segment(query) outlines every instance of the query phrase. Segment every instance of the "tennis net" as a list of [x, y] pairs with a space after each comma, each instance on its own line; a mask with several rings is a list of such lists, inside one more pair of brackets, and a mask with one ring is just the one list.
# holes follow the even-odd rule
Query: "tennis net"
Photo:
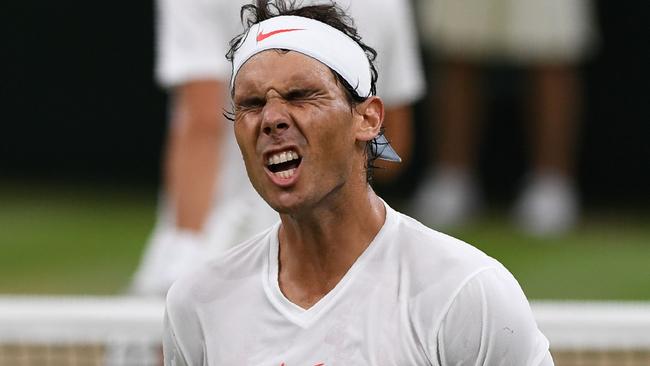
[[[86, 297], [54, 298], [26, 296], [0, 296], [0, 366], [161, 366], [161, 339], [164, 304], [161, 300], [124, 297]], [[549, 338], [556, 366], [650, 366], [650, 303], [580, 302], [561, 302], [537, 301], [532, 303], [533, 311], [543, 333]]]
[[58, 298], [34, 297], [0, 296], [0, 366], [157, 366], [161, 364], [161, 340], [164, 305], [160, 300], [124, 297], [62, 297]]

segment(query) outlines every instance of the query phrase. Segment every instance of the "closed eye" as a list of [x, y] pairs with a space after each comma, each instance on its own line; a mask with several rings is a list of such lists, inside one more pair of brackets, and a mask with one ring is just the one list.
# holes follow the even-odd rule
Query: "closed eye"
[[316, 94], [316, 90], [310, 89], [294, 89], [285, 94], [285, 99], [288, 101], [293, 101], [297, 100], [308, 99], [312, 97]]
[[254, 108], [263, 107], [265, 103], [264, 99], [257, 97], [250, 97], [237, 102], [235, 105], [237, 109], [247, 109]]

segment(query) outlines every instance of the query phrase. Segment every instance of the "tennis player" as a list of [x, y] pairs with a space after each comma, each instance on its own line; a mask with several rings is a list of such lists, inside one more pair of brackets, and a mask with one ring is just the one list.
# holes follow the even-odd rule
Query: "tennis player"
[[228, 251], [175, 282], [167, 296], [164, 339], [165, 365], [264, 365], [273, 366], [396, 365], [552, 365], [548, 341], [538, 329], [528, 303], [518, 283], [502, 265], [470, 245], [430, 229], [389, 207], [367, 184], [374, 159], [400, 160], [382, 135], [383, 101], [375, 95], [374, 50], [363, 43], [341, 9], [331, 4], [293, 8], [292, 2], [277, 1], [277, 7], [260, 0], [255, 5], [244, 6], [246, 32], [233, 40], [229, 55], [233, 68], [231, 87], [235, 135], [253, 187], [281, 217], [277, 225]]
[[[156, 0], [157, 26], [156, 80], [169, 92], [170, 106], [168, 136], [165, 149], [164, 180], [158, 206], [156, 223], [129, 289], [129, 293], [141, 296], [165, 296], [172, 282], [183, 273], [191, 270], [201, 261], [212, 257], [266, 229], [278, 221], [278, 215], [260, 197], [249, 182], [230, 123], [221, 117], [222, 110], [230, 105], [229, 88], [231, 65], [224, 57], [231, 37], [243, 30], [239, 18], [242, 4], [250, 4], [251, 0]], [[413, 105], [425, 92], [424, 76], [417, 45], [417, 36], [410, 0], [335, 0], [353, 19], [357, 28], [379, 53], [375, 63], [382, 77], [377, 83], [377, 94], [381, 96], [386, 107], [385, 127], [392, 144], [408, 166], [413, 132]], [[376, 176], [380, 182], [399, 173], [401, 164], [385, 163]], [[317, 4], [325, 0], [302, 0], [301, 4]]]

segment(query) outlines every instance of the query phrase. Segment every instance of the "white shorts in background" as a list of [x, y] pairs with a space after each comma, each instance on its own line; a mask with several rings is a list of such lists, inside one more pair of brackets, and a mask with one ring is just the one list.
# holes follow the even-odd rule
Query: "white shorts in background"
[[481, 60], [494, 60], [526, 63], [559, 62], [574, 62], [583, 59], [593, 49], [596, 36], [591, 0], [419, 0], [419, 15], [424, 42], [443, 55]]

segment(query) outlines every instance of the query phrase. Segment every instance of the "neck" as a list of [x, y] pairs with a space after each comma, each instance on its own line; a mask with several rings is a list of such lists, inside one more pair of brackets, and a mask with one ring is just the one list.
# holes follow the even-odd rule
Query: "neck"
[[366, 192], [348, 197], [349, 199], [340, 199], [312, 210], [307, 214], [299, 215], [281, 214], [282, 224], [279, 234], [280, 245], [279, 258], [279, 276], [280, 288], [288, 299], [302, 307], [310, 307], [335, 286], [369, 245], [384, 223], [386, 214], [384, 204], [368, 185]]

